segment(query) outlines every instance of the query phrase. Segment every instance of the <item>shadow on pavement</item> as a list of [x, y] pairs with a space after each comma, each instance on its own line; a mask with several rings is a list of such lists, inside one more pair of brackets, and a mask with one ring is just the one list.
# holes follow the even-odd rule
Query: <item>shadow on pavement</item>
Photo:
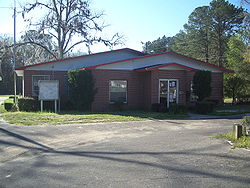
[[[177, 166], [177, 167], [170, 163], [162, 164], [152, 163], [154, 162], [140, 161], [146, 156], [152, 156], [171, 157], [175, 158], [176, 156], [189, 157], [195, 156], [206, 157], [210, 156], [215, 158], [214, 160], [221, 158], [222, 159], [226, 159], [235, 160], [235, 162], [250, 162], [250, 157], [241, 157], [231, 156], [227, 154], [218, 154], [205, 152], [214, 148], [203, 148], [188, 150], [177, 151], [161, 152], [102, 152], [94, 151], [96, 152], [88, 151], [74, 151], [55, 149], [49, 147], [36, 141], [10, 131], [0, 128], [0, 132], [15, 138], [19, 140], [15, 142], [0, 140], [0, 144], [8, 146], [13, 146], [28, 149], [34, 151], [39, 151], [41, 156], [41, 153], [62, 155], [75, 156], [86, 158], [98, 159], [101, 160], [117, 162], [122, 163], [133, 164], [146, 167], [151, 167], [175, 172], [181, 175], [186, 174], [190, 174], [225, 180], [235, 181], [243, 183], [250, 183], [250, 179], [246, 177], [241, 177], [237, 175], [231, 175], [216, 173], [217, 172], [212, 173], [205, 169], [203, 170], [194, 167], [190, 168], [181, 165]], [[136, 160], [128, 159], [124, 158], [129, 155], [135, 155]], [[24, 145], [18, 142], [20, 141], [24, 141], [35, 146]], [[41, 163], [36, 165], [46, 165], [46, 161], [40, 161]], [[47, 164], [48, 167], [51, 164]]]

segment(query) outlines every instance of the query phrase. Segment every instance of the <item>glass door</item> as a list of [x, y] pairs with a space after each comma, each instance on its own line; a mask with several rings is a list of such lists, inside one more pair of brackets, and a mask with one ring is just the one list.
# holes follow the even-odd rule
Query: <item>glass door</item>
[[163, 79], [159, 80], [159, 103], [164, 104], [169, 108], [169, 105], [172, 103], [178, 103], [178, 80], [174, 79]]
[[160, 81], [160, 103], [162, 104], [166, 104], [167, 106], [168, 91], [168, 81]]

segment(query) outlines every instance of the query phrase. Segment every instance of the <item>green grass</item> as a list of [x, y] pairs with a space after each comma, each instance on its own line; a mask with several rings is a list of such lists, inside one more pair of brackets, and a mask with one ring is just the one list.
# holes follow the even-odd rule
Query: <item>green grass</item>
[[228, 132], [230, 133], [222, 134], [215, 136], [215, 138], [220, 138], [228, 140], [232, 142], [233, 142], [233, 148], [237, 147], [241, 148], [245, 148], [249, 149], [250, 147], [250, 136], [243, 136], [238, 139], [235, 139], [233, 133], [234, 132]]
[[9, 98], [5, 100], [4, 99], [4, 103], [14, 103], [14, 99], [13, 98]]
[[234, 99], [231, 98], [224, 98], [224, 103], [228, 104], [232, 104], [232, 100]]
[[4, 104], [1, 104], [0, 107], [0, 113], [4, 113], [8, 111], [5, 110]]
[[177, 118], [188, 118], [187, 114], [175, 114], [161, 113], [142, 111], [126, 111], [122, 112], [116, 112], [102, 113], [76, 112], [62, 113], [58, 114], [54, 113], [26, 112], [6, 112], [1, 115], [5, 121], [11, 124], [30, 125], [48, 125], [71, 124], [77, 124], [90, 123], [113, 122], [138, 121], [158, 119]]

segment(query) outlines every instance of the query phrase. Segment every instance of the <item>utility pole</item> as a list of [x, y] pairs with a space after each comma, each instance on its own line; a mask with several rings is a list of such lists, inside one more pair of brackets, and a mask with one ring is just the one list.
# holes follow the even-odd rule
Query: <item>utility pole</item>
[[17, 102], [16, 91], [16, 75], [15, 71], [16, 63], [16, 0], [14, 0], [14, 63], [13, 67], [14, 71], [13, 70], [14, 76], [14, 99], [15, 107], [17, 106]]

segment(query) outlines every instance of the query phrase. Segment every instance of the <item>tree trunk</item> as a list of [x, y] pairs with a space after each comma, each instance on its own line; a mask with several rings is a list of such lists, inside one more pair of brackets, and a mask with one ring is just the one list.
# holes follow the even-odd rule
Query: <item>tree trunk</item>
[[233, 89], [232, 92], [232, 98], [233, 96], [232, 104], [236, 104], [235, 91], [235, 89]]
[[220, 31], [218, 33], [218, 50], [217, 48], [218, 52], [217, 55], [218, 53], [218, 66], [221, 67], [222, 67], [222, 56], [223, 54], [222, 49], [223, 51], [222, 46], [222, 37], [221, 39], [222, 35]]

